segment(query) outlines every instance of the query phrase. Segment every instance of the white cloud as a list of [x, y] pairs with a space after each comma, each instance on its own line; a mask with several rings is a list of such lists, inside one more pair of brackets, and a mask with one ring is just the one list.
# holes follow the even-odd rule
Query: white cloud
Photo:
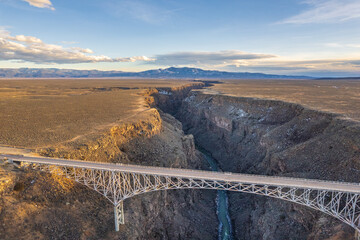
[[265, 54], [249, 53], [236, 50], [226, 50], [228, 51], [206, 52], [179, 52], [166, 54], [156, 55], [154, 63], [162, 65], [187, 65], [191, 64], [202, 65], [206, 66], [207, 65], [224, 65], [222, 64], [231, 65], [236, 65], [241, 63], [245, 60], [263, 59], [276, 57], [275, 55]]
[[338, 43], [326, 43], [325, 45], [326, 47], [339, 48], [343, 47], [344, 46]]
[[254, 62], [249, 64], [244, 65], [232, 66], [226, 66], [239, 71], [260, 71], [269, 73], [294, 74], [300, 73], [301, 74], [311, 74], [315, 72], [344, 72], [355, 73], [360, 74], [360, 59], [324, 59], [302, 60], [287, 60], [283, 59], [281, 60], [274, 60]]
[[299, 14], [284, 20], [280, 23], [304, 24], [309, 23], [318, 23], [341, 22], [346, 21], [354, 19], [360, 18], [360, 0], [307, 0], [302, 2], [310, 6], [309, 9]]
[[118, 62], [134, 62], [139, 61], [152, 62], [156, 60], [154, 58], [150, 58], [145, 56], [133, 56], [135, 57], [119, 58], [114, 58], [113, 61]]
[[83, 53], [87, 53], [91, 54], [94, 52], [92, 50], [88, 48], [84, 49], [79, 47], [72, 47], [71, 49], [75, 51], [77, 51]]
[[55, 9], [52, 4], [50, 0], [22, 0], [26, 2], [27, 2], [32, 6], [40, 8], [48, 8], [52, 10], [56, 10]]
[[0, 33], [0, 60], [17, 60], [38, 63], [55, 63], [59, 64], [74, 63], [105, 62], [125, 62], [146, 61], [150, 61], [154, 60], [144, 56], [140, 56], [120, 58], [112, 58], [102, 55], [89, 55], [93, 53], [92, 49], [75, 47], [71, 48], [65, 48], [60, 45], [48, 44], [35, 37], [21, 35], [13, 36], [12, 37], [8, 31], [2, 30]]
[[355, 48], [360, 48], [360, 44], [347, 44], [346, 46], [348, 47]]
[[332, 43], [327, 43], [324, 45], [328, 47], [339, 48], [360, 48], [360, 44], [348, 44]]
[[79, 42], [73, 41], [60, 41], [60, 43], [67, 45], [77, 44]]
[[13, 37], [11, 36], [6, 37], [10, 40], [19, 41], [17, 42], [33, 43], [41, 43], [43, 42], [39, 39], [35, 37], [30, 36], [18, 35]]

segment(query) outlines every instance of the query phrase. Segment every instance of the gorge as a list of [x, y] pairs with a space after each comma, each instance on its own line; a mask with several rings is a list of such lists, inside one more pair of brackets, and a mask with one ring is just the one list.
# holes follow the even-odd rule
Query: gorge
[[[360, 132], [360, 126], [358, 122], [346, 119], [339, 115], [309, 109], [297, 104], [278, 101], [234, 97], [206, 94], [200, 91], [193, 91], [178, 104], [176, 93], [165, 97], [160, 96], [157, 101], [158, 106], [165, 111], [171, 112], [182, 122], [185, 133], [193, 135], [197, 144], [211, 154], [219, 162], [219, 166], [225, 171], [269, 175], [287, 176], [353, 182], [360, 182], [358, 177], [360, 153], [358, 136]], [[229, 193], [229, 207], [231, 220], [234, 230], [234, 239], [352, 239], [354, 232], [351, 228], [330, 217], [304, 207], [277, 200], [243, 194]]]
[[[215, 159], [221, 170], [232, 172], [286, 176], [354, 182], [358, 182], [360, 143], [358, 138], [360, 131], [359, 123], [338, 115], [308, 109], [297, 104], [278, 101], [224, 96], [204, 93], [201, 89], [211, 83], [198, 83], [170, 88], [154, 88], [144, 92], [144, 99], [149, 104], [148, 115], [137, 122], [113, 126], [100, 134], [96, 133], [54, 146], [36, 149], [39, 154], [45, 156], [108, 162], [209, 170], [209, 156]], [[229, 215], [229, 229], [234, 239], [354, 239], [354, 230], [336, 219], [302, 206], [275, 199], [239, 193], [228, 193], [228, 214], [215, 214], [220, 202], [215, 191], [201, 190], [173, 190], [148, 193], [126, 200], [124, 204], [126, 220], [119, 233], [113, 232], [112, 206], [95, 193], [82, 186], [48, 174], [12, 169], [6, 172], [8, 181], [4, 188], [0, 188], [3, 195], [0, 214], [1, 225], [0, 238], [7, 239], [17, 238], [21, 226], [24, 239], [33, 237], [59, 239], [93, 238], [116, 239], [218, 239], [220, 231], [218, 218]]]

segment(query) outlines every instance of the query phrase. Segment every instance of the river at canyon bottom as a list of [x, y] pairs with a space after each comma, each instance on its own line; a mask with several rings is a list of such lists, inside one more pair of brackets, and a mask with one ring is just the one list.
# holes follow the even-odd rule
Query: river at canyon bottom
[[[217, 192], [216, 204], [217, 202], [217, 214], [219, 222], [219, 240], [231, 240], [233, 239], [232, 234], [232, 229], [231, 222], [228, 209], [228, 196], [227, 191], [219, 190]], [[221, 171], [216, 160], [211, 156], [211, 154], [204, 149], [198, 146], [197, 147], [197, 148], [203, 155], [206, 160], [209, 164], [212, 171]]]

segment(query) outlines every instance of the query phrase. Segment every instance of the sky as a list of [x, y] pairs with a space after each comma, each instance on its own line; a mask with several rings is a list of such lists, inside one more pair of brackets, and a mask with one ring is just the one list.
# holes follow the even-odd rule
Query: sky
[[360, 0], [229, 0], [225, 1], [215, 0], [38, 0], [0, 0], [0, 68], [49, 68], [135, 71], [171, 67], [195, 67], [206, 69], [239, 72], [259, 72], [275, 74], [305, 75], [319, 77], [360, 76]]

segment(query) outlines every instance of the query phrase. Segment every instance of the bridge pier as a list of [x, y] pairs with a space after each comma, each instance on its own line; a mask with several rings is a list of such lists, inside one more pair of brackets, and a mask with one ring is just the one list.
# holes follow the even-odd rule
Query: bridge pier
[[115, 230], [118, 231], [119, 231], [119, 228], [120, 224], [125, 224], [124, 217], [123, 205], [123, 201], [121, 201], [116, 205], [114, 207], [115, 225]]

